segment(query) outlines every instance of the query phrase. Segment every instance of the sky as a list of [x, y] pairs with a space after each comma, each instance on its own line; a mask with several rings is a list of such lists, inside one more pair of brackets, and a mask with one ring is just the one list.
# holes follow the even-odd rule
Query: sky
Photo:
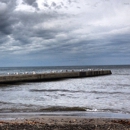
[[60, 66], [83, 65], [115, 65], [130, 64], [130, 0], [65, 0], [0, 0], [0, 67], [17, 66]]

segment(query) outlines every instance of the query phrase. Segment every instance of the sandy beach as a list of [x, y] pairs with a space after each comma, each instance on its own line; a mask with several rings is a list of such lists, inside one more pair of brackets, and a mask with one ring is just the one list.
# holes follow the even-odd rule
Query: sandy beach
[[42, 117], [37, 117], [24, 119], [6, 120], [3, 121], [2, 119], [0, 122], [0, 130], [130, 130], [130, 119], [119, 119], [101, 118], [86, 118], [82, 117], [62, 116], [44, 116]]

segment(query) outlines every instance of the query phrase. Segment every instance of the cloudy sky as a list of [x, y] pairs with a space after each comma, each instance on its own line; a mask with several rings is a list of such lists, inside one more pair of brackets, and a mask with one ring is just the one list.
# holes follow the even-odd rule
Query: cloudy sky
[[130, 64], [130, 0], [65, 0], [0, 0], [0, 66], [46, 66], [79, 65], [100, 65], [123, 64]]

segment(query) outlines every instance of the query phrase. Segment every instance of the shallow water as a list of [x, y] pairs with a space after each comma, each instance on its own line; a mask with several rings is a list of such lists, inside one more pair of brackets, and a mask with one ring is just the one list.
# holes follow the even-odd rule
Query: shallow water
[[77, 111], [80, 109], [86, 110], [86, 112], [108, 112], [124, 114], [130, 114], [130, 66], [96, 66], [91, 67], [86, 66], [86, 67], [52, 67], [46, 68], [42, 67], [30, 68], [1, 68], [0, 75], [6, 75], [8, 71], [12, 74], [17, 71], [20, 72], [18, 73], [27, 71], [30, 73], [35, 70], [38, 73], [49, 72], [53, 70], [56, 71], [60, 71], [61, 69], [65, 70], [67, 69], [71, 70], [72, 69], [76, 70], [92, 68], [97, 69], [97, 68], [110, 69], [112, 70], [112, 75], [95, 77], [70, 79], [56, 81], [46, 82], [26, 83], [22, 84], [10, 85], [0, 85], [0, 113], [13, 112], [34, 112], [57, 111], [68, 111], [71, 107], [71, 111]]

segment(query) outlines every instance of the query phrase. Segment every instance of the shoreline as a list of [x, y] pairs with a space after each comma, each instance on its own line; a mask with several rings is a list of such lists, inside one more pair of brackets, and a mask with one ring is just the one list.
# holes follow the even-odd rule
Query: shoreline
[[96, 119], [94, 118], [99, 118], [103, 119], [101, 118], [108, 119], [106, 118], [113, 119], [126, 119], [130, 120], [130, 114], [126, 113], [128, 114], [122, 113], [106, 112], [91, 112], [75, 111], [63, 111], [49, 112], [45, 111], [47, 112], [0, 112], [0, 121], [3, 120], [10, 120], [21, 119], [19, 120], [23, 119], [32, 118], [38, 117], [39, 118], [48, 116], [49, 117], [53, 116], [56, 117], [71, 117], [69, 116], [74, 117], [79, 117], [88, 119], [91, 118]]
[[44, 116], [38, 117], [39, 116], [31, 118], [30, 117], [23, 119], [8, 120], [4, 121], [1, 120], [0, 123], [0, 130], [6, 130], [4, 129], [13, 130], [24, 130], [22, 129], [31, 130], [109, 130], [107, 129], [116, 130], [130, 130], [130, 119], [126, 119], [104, 118], [88, 118], [77, 116]]

